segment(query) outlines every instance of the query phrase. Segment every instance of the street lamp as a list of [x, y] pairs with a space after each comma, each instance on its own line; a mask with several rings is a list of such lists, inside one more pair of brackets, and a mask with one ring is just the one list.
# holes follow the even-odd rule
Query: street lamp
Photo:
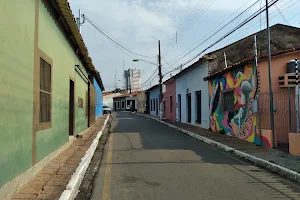
[[143, 61], [151, 64], [157, 66], [157, 64], [151, 62], [146, 60], [140, 59], [133, 59], [133, 62], [136, 62]]

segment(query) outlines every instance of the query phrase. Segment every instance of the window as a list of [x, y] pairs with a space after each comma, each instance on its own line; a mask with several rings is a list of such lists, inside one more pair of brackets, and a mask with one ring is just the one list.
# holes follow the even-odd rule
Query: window
[[78, 97], [78, 108], [83, 108], [83, 99], [80, 97]]
[[174, 97], [170, 96], [170, 113], [173, 113], [173, 98]]
[[117, 104], [117, 109], [120, 109], [120, 101], [118, 101]]
[[40, 95], [39, 108], [39, 122], [42, 123], [51, 123], [51, 99], [52, 95], [51, 80], [51, 65], [44, 60], [45, 59], [40, 58], [40, 88], [39, 93], [40, 91], [39, 97]]
[[131, 104], [130, 100], [127, 100], [127, 106], [130, 106], [130, 102]]
[[123, 110], [125, 107], [125, 101], [122, 101], [121, 105]]
[[151, 106], [150, 104], [150, 110], [153, 111], [153, 107], [152, 98], [150, 101]]
[[221, 103], [222, 105], [223, 111], [234, 111], [234, 91], [232, 90], [227, 91], [229, 90], [225, 91], [222, 91], [222, 99]]
[[153, 111], [157, 110], [156, 109], [155, 103], [155, 99], [153, 99]]

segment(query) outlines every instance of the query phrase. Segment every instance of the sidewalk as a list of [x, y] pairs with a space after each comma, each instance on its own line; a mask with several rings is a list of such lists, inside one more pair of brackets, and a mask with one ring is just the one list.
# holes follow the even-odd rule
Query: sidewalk
[[300, 171], [300, 157], [289, 154], [275, 149], [269, 148], [265, 148], [258, 146], [254, 144], [237, 138], [219, 134], [207, 130], [202, 128], [187, 124], [176, 122], [172, 122], [164, 120], [168, 123], [176, 126], [199, 135], [221, 143], [231, 147], [237, 150], [250, 154], [254, 156], [270, 162], [284, 167], [299, 173]]
[[102, 128], [106, 119], [107, 115], [104, 115], [97, 119], [96, 123], [91, 127], [81, 137], [74, 139], [73, 143], [56, 157], [42, 170], [37, 175], [37, 176], [26, 185], [18, 192], [12, 196], [12, 200], [29, 199], [45, 199], [52, 200], [59, 199], [60, 196], [65, 189], [72, 175], [75, 171], [81, 160], [92, 143], [97, 134]]
[[[273, 163], [289, 170], [296, 172], [298, 177], [300, 176], [300, 157], [296, 156], [274, 149], [267, 148], [261, 147], [249, 142], [239, 139], [235, 137], [232, 137], [225, 135], [218, 134], [199, 127], [188, 124], [176, 122], [165, 120], [162, 121], [166, 123], [172, 125], [176, 127], [190, 132], [205, 138], [215, 141], [239, 151], [243, 152], [250, 155], [268, 162]], [[281, 169], [271, 166], [266, 166], [265, 163], [260, 164], [260, 162], [255, 164], [271, 169], [272, 167], [271, 171], [281, 174]], [[159, 121], [161, 121], [157, 118], [149, 115], [138, 113], [139, 115], [143, 115], [147, 117], [150, 117]], [[291, 179], [299, 181], [298, 178], [289, 176]]]

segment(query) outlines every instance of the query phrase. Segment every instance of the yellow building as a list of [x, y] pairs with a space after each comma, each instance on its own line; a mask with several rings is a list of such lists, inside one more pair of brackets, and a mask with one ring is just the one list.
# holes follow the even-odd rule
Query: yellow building
[[137, 94], [137, 108], [138, 112], [143, 113], [145, 112], [146, 108], [146, 96], [145, 91], [139, 91]]

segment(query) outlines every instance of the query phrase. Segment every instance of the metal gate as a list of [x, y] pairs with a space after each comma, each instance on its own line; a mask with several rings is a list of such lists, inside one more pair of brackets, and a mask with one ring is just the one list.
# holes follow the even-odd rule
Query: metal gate
[[[288, 139], [289, 132], [296, 132], [296, 127], [295, 104], [295, 91], [293, 87], [289, 89], [282, 89], [279, 91], [273, 92], [274, 106], [275, 111], [274, 112], [274, 123], [275, 147], [282, 148], [283, 150], [288, 149], [289, 137]], [[271, 129], [270, 116], [270, 98], [269, 93], [259, 93], [259, 104], [260, 126], [261, 129]]]

